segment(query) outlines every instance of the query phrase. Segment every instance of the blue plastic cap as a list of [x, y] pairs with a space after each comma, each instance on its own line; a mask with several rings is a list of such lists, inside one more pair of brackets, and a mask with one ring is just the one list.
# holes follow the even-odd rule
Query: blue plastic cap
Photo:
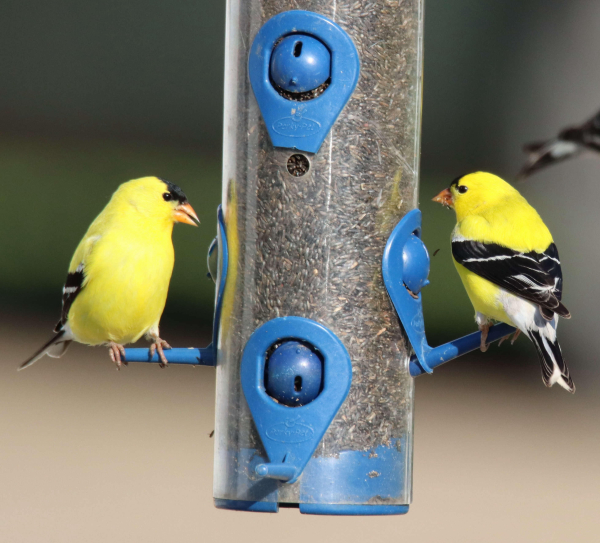
[[[334, 22], [319, 14], [306, 11], [294, 10], [276, 14], [260, 28], [253, 42], [248, 60], [248, 75], [273, 146], [278, 147], [316, 153], [354, 90], [358, 81], [360, 64], [356, 47], [346, 32]], [[317, 96], [301, 96], [309, 99], [300, 101], [301, 93], [315, 89], [329, 79], [329, 85]], [[298, 51], [295, 47], [301, 42], [302, 46]], [[287, 94], [283, 95], [281, 89], [286, 89]], [[314, 58], [315, 64], [307, 61]]]
[[321, 360], [314, 351], [302, 343], [290, 340], [279, 346], [270, 356], [266, 363], [265, 372], [265, 386], [267, 394], [282, 404], [290, 407], [306, 405], [316, 399], [322, 389], [323, 373], [323, 365]]
[[276, 47], [271, 57], [270, 70], [271, 78], [275, 85], [287, 91], [294, 93], [300, 93], [314, 90], [326, 82], [331, 77], [331, 54], [325, 45], [317, 39], [305, 34], [294, 34], [283, 39]]
[[426, 286], [429, 282], [427, 278], [429, 274], [429, 256], [426, 247], [419, 237], [415, 235], [411, 235], [406, 242], [403, 248], [403, 277], [404, 283], [413, 294], [417, 294], [421, 291], [422, 287]]
[[[352, 378], [352, 365], [347, 349], [335, 334], [320, 323], [302, 317], [290, 316], [273, 319], [263, 324], [253, 332], [245, 345], [241, 361], [240, 374], [242, 389], [271, 466], [264, 472], [266, 477], [278, 478], [290, 485], [296, 481], [306, 466], [349, 392]], [[265, 354], [270, 352], [274, 344], [284, 347], [284, 341], [291, 353], [280, 358], [292, 360], [281, 365], [292, 366], [300, 359], [307, 356], [310, 360], [309, 365], [314, 371], [305, 372], [303, 367], [289, 373], [294, 379], [284, 380], [277, 387], [277, 374], [286, 375], [285, 371], [278, 371], [277, 367], [280, 362], [275, 352], [267, 358]], [[290, 405], [280, 403], [267, 393], [267, 386], [273, 395], [285, 399], [284, 393], [295, 400], [297, 392], [304, 392], [305, 398]], [[302, 376], [302, 391], [296, 391], [296, 376]], [[273, 360], [272, 376], [270, 386], [267, 366]], [[292, 479], [287, 479], [290, 473], [287, 467], [294, 467]], [[257, 457], [256, 463], [267, 463]], [[302, 400], [309, 403], [300, 405]], [[261, 493], [266, 491], [261, 485]]]

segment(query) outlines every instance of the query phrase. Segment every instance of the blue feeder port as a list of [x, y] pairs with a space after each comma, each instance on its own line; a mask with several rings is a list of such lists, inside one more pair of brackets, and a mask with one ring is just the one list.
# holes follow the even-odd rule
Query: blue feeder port
[[293, 93], [300, 93], [313, 90], [324, 84], [331, 77], [331, 55], [326, 46], [317, 39], [305, 34], [295, 34], [286, 37], [277, 45], [271, 57], [270, 70], [271, 79], [277, 87]]
[[[248, 59], [248, 75], [259, 107], [273, 146], [278, 147], [316, 153], [351, 95], [358, 81], [360, 65], [356, 48], [348, 34], [338, 25], [320, 14], [304, 11], [294, 10], [277, 14], [263, 25], [254, 39]], [[329, 83], [322, 93], [302, 94], [320, 88], [325, 82]]]
[[322, 388], [323, 376], [323, 366], [322, 361], [316, 353], [304, 344], [297, 341], [286, 341], [274, 350], [266, 362], [265, 367], [265, 386], [267, 394], [282, 404], [290, 407], [306, 405], [315, 399], [319, 394]]
[[[481, 332], [476, 332], [434, 348], [427, 343], [420, 290], [429, 283], [428, 278], [430, 263], [427, 250], [421, 239], [421, 212], [417, 208], [406, 214], [394, 229], [387, 242], [382, 262], [382, 273], [385, 286], [415, 353], [411, 358], [409, 369], [411, 376], [415, 377], [424, 373], [432, 373], [435, 367], [478, 348], [481, 340]], [[516, 329], [502, 322], [490, 328], [486, 342], [490, 343], [513, 333]]]
[[429, 256], [425, 245], [417, 235], [413, 235], [409, 237], [404, 246], [402, 254], [403, 266], [403, 278], [405, 286], [414, 294], [418, 294], [424, 286], [429, 284], [428, 276], [429, 274]]

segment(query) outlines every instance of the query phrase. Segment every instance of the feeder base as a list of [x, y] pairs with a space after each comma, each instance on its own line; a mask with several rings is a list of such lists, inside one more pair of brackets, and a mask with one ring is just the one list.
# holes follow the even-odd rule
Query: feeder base
[[[408, 513], [409, 509], [409, 505], [368, 505], [346, 504], [330, 504], [303, 503], [299, 504], [285, 504], [285, 506], [291, 506], [298, 507], [302, 514], [349, 516], [399, 515]], [[279, 504], [275, 502], [270, 502], [220, 499], [214, 499], [215, 508], [242, 511], [277, 513], [279, 508]]]

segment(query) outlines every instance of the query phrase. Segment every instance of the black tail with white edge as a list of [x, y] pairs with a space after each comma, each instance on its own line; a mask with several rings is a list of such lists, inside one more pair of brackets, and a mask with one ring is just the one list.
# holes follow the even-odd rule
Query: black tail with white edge
[[575, 393], [575, 386], [570, 376], [568, 368], [563, 358], [560, 346], [557, 340], [553, 342], [538, 331], [530, 330], [527, 333], [534, 344], [540, 358], [543, 381], [548, 388], [556, 383], [570, 392]]
[[61, 357], [67, 349], [72, 340], [68, 331], [64, 329], [60, 331], [49, 341], [34, 354], [31, 358], [26, 361], [19, 367], [18, 371], [22, 370], [32, 365], [41, 358], [46, 355], [55, 358]]

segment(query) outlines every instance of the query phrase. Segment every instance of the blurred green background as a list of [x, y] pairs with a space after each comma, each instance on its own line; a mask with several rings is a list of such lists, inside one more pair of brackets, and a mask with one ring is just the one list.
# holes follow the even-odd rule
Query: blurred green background
[[[210, 327], [213, 298], [213, 284], [205, 278], [205, 252], [215, 232], [215, 212], [220, 199], [221, 142], [225, 4], [220, 0], [165, 2], [133, 0], [83, 4], [74, 0], [52, 2], [8, 0], [2, 3], [0, 27], [0, 179], [5, 190], [0, 198], [0, 307], [3, 312], [32, 312], [48, 314], [49, 324], [58, 314], [66, 268], [77, 242], [118, 185], [127, 179], [154, 174], [181, 184], [202, 220], [201, 229], [176, 228], [176, 264], [163, 326]], [[561, 125], [586, 118], [598, 106], [592, 81], [581, 82], [582, 75], [590, 76], [584, 60], [593, 39], [575, 27], [595, 9], [587, 3], [532, 0], [428, 0], [426, 11], [421, 203], [424, 214], [424, 238], [431, 251], [442, 249], [432, 261], [432, 284], [424, 293], [427, 326], [433, 343], [473, 329], [473, 313], [452, 266], [448, 241], [453, 224], [453, 215], [428, 200], [457, 175], [480, 169], [495, 172], [511, 180], [521, 164], [521, 143], [553, 134]], [[565, 264], [565, 302], [572, 307], [580, 254], [563, 222], [582, 204], [585, 176], [600, 171], [596, 162], [583, 174], [581, 164], [571, 163], [540, 174], [521, 188], [553, 229]], [[561, 176], [574, 177], [579, 167], [577, 189], [565, 195]], [[573, 345], [582, 339], [574, 331]]]
[[200, 216], [202, 227], [175, 229], [176, 262], [165, 320], [178, 326], [211, 327], [214, 285], [206, 276], [205, 252], [215, 234], [216, 208], [220, 200], [220, 156], [222, 113], [224, 3], [219, 1], [168, 3], [152, 1], [85, 3], [67, 0], [49, 4], [41, 1], [2, 2], [0, 16], [0, 178], [4, 185], [13, 187], [0, 197], [0, 305], [2, 312], [43, 312], [55, 318], [59, 312], [62, 285], [73, 250], [93, 218], [100, 212], [118, 185], [129, 179], [154, 174], [181, 185]]

